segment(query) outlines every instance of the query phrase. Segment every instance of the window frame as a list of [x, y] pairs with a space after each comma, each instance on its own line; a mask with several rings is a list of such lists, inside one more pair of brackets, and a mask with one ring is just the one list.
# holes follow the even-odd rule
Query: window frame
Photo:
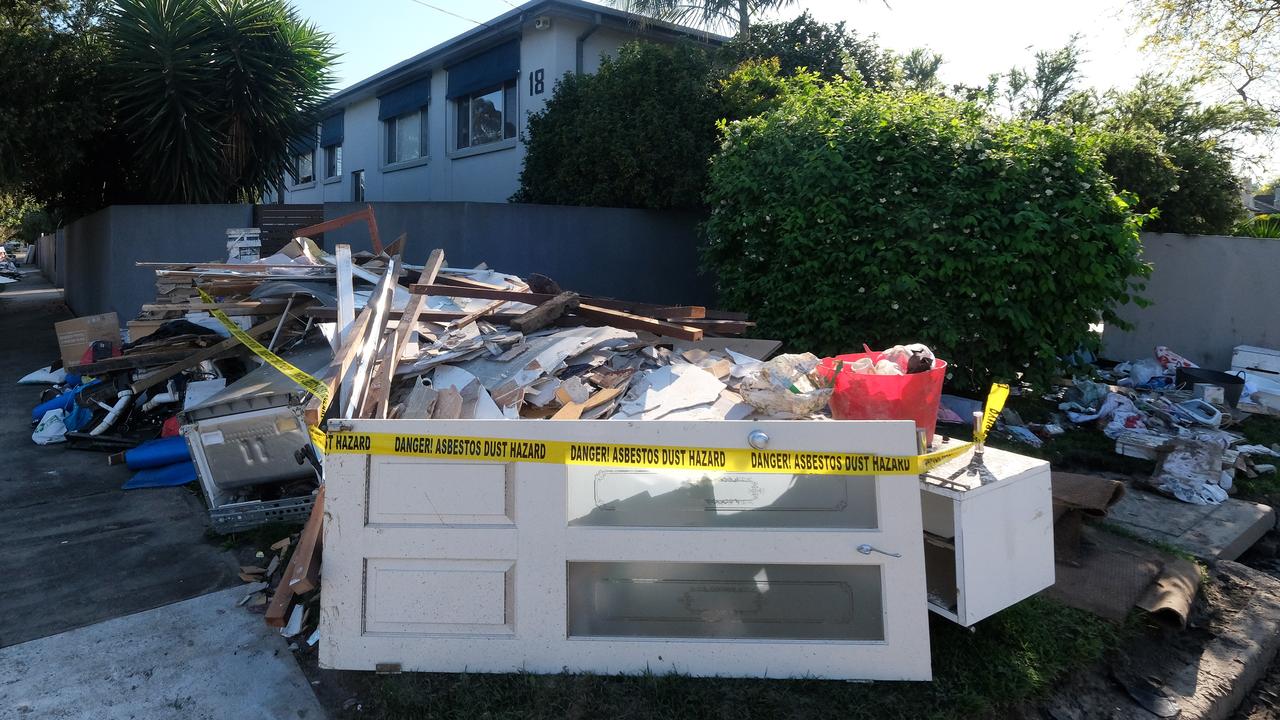
[[[303, 153], [295, 153], [293, 156], [293, 188], [295, 189], [314, 186], [316, 180], [315, 173], [315, 149], [313, 148]], [[310, 174], [304, 178], [301, 172], [300, 163], [303, 157], [310, 157]]]
[[366, 175], [364, 169], [363, 168], [351, 171], [352, 181], [352, 202], [365, 202], [366, 189], [365, 186], [365, 179]]
[[[430, 157], [428, 145], [428, 107], [424, 106], [381, 121], [383, 127], [381, 147], [382, 151], [380, 167], [384, 171], [392, 171], [424, 164], [429, 161]], [[419, 153], [416, 157], [400, 160], [394, 159], [398, 122], [412, 115], [419, 115]]]
[[[323, 147], [324, 172], [323, 180], [328, 181], [332, 181], [341, 179], [343, 173], [342, 166], [342, 143], [338, 143]], [[330, 173], [330, 166], [332, 163], [334, 172]]]
[[[452, 153], [461, 157], [514, 147], [519, 137], [519, 78], [515, 77], [498, 84], [486, 87], [466, 95], [457, 97], [452, 100], [454, 107], [451, 116], [451, 133], [450, 148]], [[479, 144], [472, 142], [473, 108], [473, 99], [494, 93], [501, 93], [503, 104], [502, 110], [503, 134], [502, 138]], [[462, 117], [465, 107], [467, 119], [468, 144], [461, 145]], [[507, 108], [508, 100], [514, 100], [514, 108]], [[512, 134], [507, 135], [508, 128]]]

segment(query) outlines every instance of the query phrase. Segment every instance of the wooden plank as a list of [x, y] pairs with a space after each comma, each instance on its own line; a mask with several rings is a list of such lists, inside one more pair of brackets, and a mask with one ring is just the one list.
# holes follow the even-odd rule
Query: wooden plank
[[[318, 377], [327, 386], [329, 398], [333, 399], [337, 392], [340, 381], [346, 374], [360, 347], [360, 343], [348, 342], [337, 350], [331, 363]], [[312, 396], [304, 408], [304, 418], [307, 425], [318, 426], [327, 408], [318, 396]], [[363, 309], [352, 326], [351, 338], [362, 338], [373, 317], [374, 311], [374, 303], [370, 302]], [[372, 297], [378, 297], [385, 293], [388, 284], [393, 281], [389, 272], [380, 279]]]
[[702, 329], [675, 324], [625, 312], [582, 303], [576, 310], [576, 315], [598, 321], [604, 324], [622, 329], [641, 330], [687, 340], [702, 340], [703, 334]]
[[337, 261], [337, 300], [336, 347], [340, 347], [345, 344], [350, 330], [355, 318], [354, 305], [354, 294], [352, 272], [353, 266], [350, 244], [338, 244], [335, 249], [335, 253]]
[[80, 375], [96, 375], [168, 364], [185, 359], [194, 349], [182, 348], [133, 353], [121, 356], [108, 358], [95, 362], [67, 367], [68, 372]]
[[250, 310], [266, 312], [279, 311], [285, 307], [286, 301], [238, 301], [218, 303], [189, 302], [181, 303], [165, 303], [145, 304], [141, 306], [141, 312], [208, 312], [214, 310], [226, 311], [231, 310]]
[[[418, 316], [419, 321], [427, 322], [446, 323], [463, 319], [469, 314], [458, 311], [421, 310]], [[336, 308], [313, 307], [298, 313], [322, 321], [332, 321], [336, 319]], [[518, 317], [524, 313], [511, 312], [509, 313], [494, 313], [489, 317], [496, 322], [505, 323]], [[405, 313], [400, 310], [388, 310], [388, 321], [400, 321]]]
[[[211, 346], [194, 351], [182, 359], [133, 383], [130, 388], [136, 395], [149, 388], [166, 381], [170, 378], [200, 363], [242, 346], [238, 339], [231, 337]], [[272, 318], [244, 331], [250, 336], [257, 338], [273, 331], [278, 322], [276, 318]]]
[[356, 417], [361, 408], [368, 387], [374, 356], [382, 340], [388, 319], [387, 312], [392, 302], [395, 279], [399, 269], [399, 257], [394, 257], [388, 264], [383, 280], [370, 298], [374, 311], [365, 336], [360, 340], [360, 336], [352, 336], [360, 345], [356, 360], [349, 397], [343, 398], [342, 417]]
[[407, 240], [407, 233], [401, 233], [396, 240], [386, 246], [384, 251], [388, 256], [403, 255], [403, 250]]
[[[550, 294], [498, 289], [492, 287], [458, 286], [443, 284], [446, 279], [442, 277], [436, 284], [428, 286], [420, 284], [410, 285], [410, 291], [434, 296], [459, 297], [511, 301], [539, 305], [557, 297]], [[581, 300], [595, 306], [626, 312], [657, 316], [649, 311], [649, 308], [667, 313], [671, 317], [701, 317], [705, 312], [705, 308], [700, 306], [662, 306], [616, 300], [581, 297]]]
[[567, 311], [577, 308], [579, 304], [579, 297], [576, 293], [568, 292], [563, 292], [540, 304], [531, 310], [512, 320], [508, 323], [511, 328], [525, 334], [534, 332], [550, 325]]
[[582, 413], [599, 406], [611, 400], [622, 392], [622, 388], [604, 388], [593, 394], [583, 403], [570, 403], [566, 404], [552, 416], [552, 419], [579, 419]]
[[[400, 359], [410, 336], [417, 323], [417, 319], [426, 301], [426, 296], [421, 294], [411, 294], [409, 303], [402, 314], [394, 336], [387, 344], [387, 350], [383, 355], [379, 370], [371, 384], [363, 414], [370, 417], [386, 418], [391, 384]], [[432, 284], [444, 261], [444, 253], [442, 249], [435, 249], [431, 253], [419, 278], [419, 283]]]
[[290, 559], [288, 574], [290, 578], [288, 585], [294, 594], [302, 594], [318, 588], [320, 563], [323, 541], [322, 537], [324, 510], [324, 488], [322, 485], [317, 493], [312, 511], [300, 535], [297, 547]]
[[376, 223], [371, 205], [367, 205], [364, 209], [334, 219], [294, 230], [294, 235], [300, 237], [310, 237], [343, 227], [361, 220], [365, 221], [369, 230], [374, 254], [382, 254], [384, 250], [381, 244]]

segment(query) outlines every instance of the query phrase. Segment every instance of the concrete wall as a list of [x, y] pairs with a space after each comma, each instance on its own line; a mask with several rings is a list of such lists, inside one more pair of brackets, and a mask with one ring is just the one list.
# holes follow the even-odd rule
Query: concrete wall
[[[484, 261], [493, 269], [525, 276], [535, 271], [552, 277], [568, 290], [647, 302], [678, 304], [713, 304], [712, 279], [698, 274], [699, 215], [627, 209], [493, 203], [442, 202], [438, 203], [373, 203], [381, 238], [388, 243], [402, 233], [407, 233], [406, 261], [420, 265], [433, 247], [444, 248], [448, 266], [472, 267]], [[370, 249], [370, 241], [363, 223], [325, 234], [326, 249], [345, 242], [357, 251]], [[325, 216], [328, 220], [362, 208], [361, 204], [326, 204]]]
[[36, 242], [36, 261], [42, 276], [57, 287], [63, 287], [63, 277], [62, 268], [58, 261], [58, 254], [59, 248], [65, 247], [65, 233], [61, 229], [50, 234], [42, 235]]
[[65, 228], [65, 248], [59, 248], [57, 256], [64, 282], [66, 302], [76, 315], [85, 315], [116, 311], [122, 324], [137, 315], [142, 304], [153, 302], [156, 295], [154, 269], [135, 267], [137, 261], [175, 262], [224, 261], [226, 256], [226, 227], [249, 227], [252, 223], [252, 205], [152, 205], [112, 206], [73, 222]]
[[1119, 360], [1150, 357], [1155, 345], [1165, 345], [1205, 367], [1224, 369], [1230, 366], [1231, 349], [1240, 344], [1280, 348], [1280, 284], [1276, 278], [1280, 267], [1280, 240], [1252, 238], [1171, 234], [1143, 234], [1144, 258], [1155, 266], [1147, 289], [1142, 295], [1154, 303], [1146, 309], [1130, 305], [1121, 308], [1120, 315], [1135, 326], [1131, 332], [1108, 327], [1103, 336], [1105, 356]]

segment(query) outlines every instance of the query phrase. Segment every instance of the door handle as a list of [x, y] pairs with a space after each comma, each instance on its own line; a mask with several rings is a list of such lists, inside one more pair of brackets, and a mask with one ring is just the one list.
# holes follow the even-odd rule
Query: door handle
[[863, 555], [869, 555], [873, 552], [879, 553], [890, 557], [899, 558], [903, 556], [899, 553], [894, 553], [885, 551], [868, 544], [862, 544], [857, 546], [856, 550]]

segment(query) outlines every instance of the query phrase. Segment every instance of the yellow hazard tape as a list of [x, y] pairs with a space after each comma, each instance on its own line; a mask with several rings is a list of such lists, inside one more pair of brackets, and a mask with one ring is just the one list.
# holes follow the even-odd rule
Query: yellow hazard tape
[[993, 384], [987, 400], [981, 425], [977, 430], [975, 437], [980, 440], [985, 439], [987, 435], [994, 426], [1003, 409], [1010, 392], [1010, 386], [1006, 384]]
[[[247, 347], [256, 355], [301, 387], [321, 399], [322, 407], [327, 408], [329, 400], [329, 391], [326, 385], [314, 377], [296, 367], [273, 352], [234, 323], [228, 315], [214, 308], [210, 314], [225, 327], [229, 333]], [[322, 450], [325, 446], [325, 437], [323, 431], [314, 426], [309, 426], [309, 432], [312, 440], [316, 447]], [[213, 298], [203, 289], [196, 288], [204, 303], [214, 304]]]
[[971, 447], [973, 443], [961, 443], [942, 451], [916, 456], [891, 456], [826, 452], [589, 443], [580, 442], [385, 433], [333, 432], [326, 434], [325, 453], [405, 456], [459, 460], [478, 460], [570, 465], [579, 465], [789, 474], [829, 474], [833, 473], [918, 475], [962, 454]]

